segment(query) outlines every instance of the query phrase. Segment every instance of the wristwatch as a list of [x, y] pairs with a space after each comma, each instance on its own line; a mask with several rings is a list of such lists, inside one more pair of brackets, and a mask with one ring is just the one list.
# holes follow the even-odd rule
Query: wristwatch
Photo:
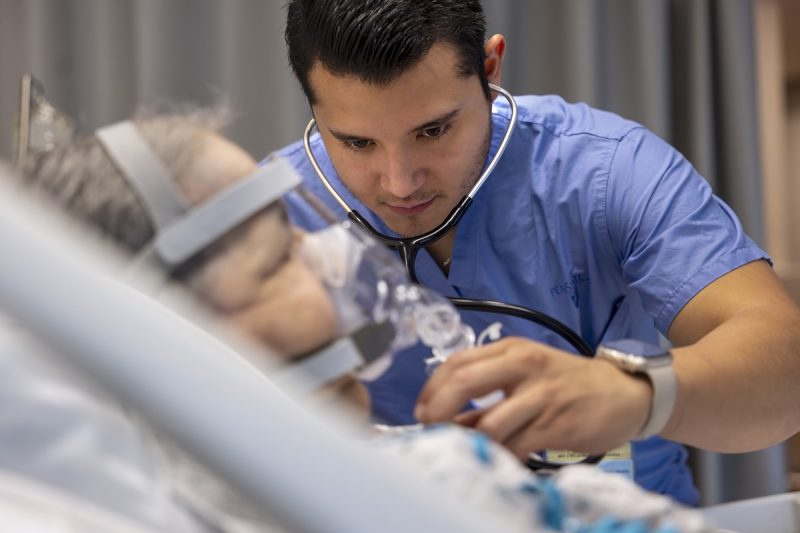
[[626, 372], [634, 374], [641, 374], [647, 377], [652, 384], [653, 396], [650, 411], [646, 423], [635, 438], [642, 439], [659, 434], [665, 427], [673, 411], [677, 392], [677, 383], [672, 364], [672, 355], [668, 350], [653, 344], [633, 339], [622, 339], [601, 344], [598, 349], [595, 358], [607, 360]]

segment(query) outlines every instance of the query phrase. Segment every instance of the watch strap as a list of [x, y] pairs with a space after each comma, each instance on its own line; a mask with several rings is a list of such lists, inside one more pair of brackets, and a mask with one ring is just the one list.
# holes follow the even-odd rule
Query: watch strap
[[653, 395], [649, 415], [645, 424], [635, 438], [643, 439], [660, 434], [669, 420], [673, 411], [677, 394], [677, 381], [672, 365], [664, 365], [644, 370], [652, 385]]
[[646, 376], [650, 380], [652, 391], [652, 399], [647, 419], [644, 425], [634, 438], [638, 440], [647, 438], [661, 433], [669, 420], [675, 405], [677, 393], [677, 382], [672, 363], [673, 358], [670, 352], [657, 345], [633, 339], [622, 339], [601, 344], [598, 348], [596, 357], [606, 360], [628, 373]]

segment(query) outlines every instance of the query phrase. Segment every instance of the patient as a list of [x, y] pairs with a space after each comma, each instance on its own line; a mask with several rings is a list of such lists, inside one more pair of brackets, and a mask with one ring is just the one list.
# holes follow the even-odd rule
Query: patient
[[[280, 203], [275, 203], [237, 227], [177, 270], [174, 275], [185, 280], [200, 298], [250, 334], [259, 338], [280, 352], [290, 356], [302, 355], [322, 346], [333, 338], [336, 326], [336, 313], [320, 282], [291, 252], [298, 235], [293, 234]], [[111, 160], [96, 136], [91, 136], [31, 157], [23, 168], [29, 185], [43, 191], [70, 213], [131, 253], [138, 253], [153, 239], [155, 232], [144, 206], [129, 182]], [[199, 204], [256, 169], [256, 163], [246, 152], [217, 133], [223, 120], [216, 112], [199, 110], [191, 113], [153, 116], [136, 120], [136, 126], [175, 181], [189, 206]]]
[[[150, 434], [77, 376], [24, 353], [39, 351], [0, 318], [0, 399], [20, 415], [0, 415], [0, 438], [6, 443], [0, 451], [0, 471], [17, 472], [54, 485], [127, 516], [170, 531], [195, 531], [197, 515], [222, 531], [261, 531], [268, 527], [262, 514], [230, 501], [227, 490], [208, 475], [175, 454], [150, 438]], [[292, 252], [304, 236], [290, 227], [279, 201], [260, 210], [174, 270], [172, 276], [192, 288], [192, 292], [235, 326], [290, 358], [299, 358], [331, 342], [339, 328], [337, 313], [320, 279]], [[28, 158], [19, 177], [21, 186], [43, 193], [104, 238], [132, 255], [142, 252], [156, 235], [154, 223], [131, 183], [116, 166], [95, 134]], [[136, 120], [136, 127], [167, 171], [190, 207], [201, 203], [256, 170], [256, 164], [246, 152], [217, 133], [223, 119], [214, 111], [196, 111], [189, 113], [151, 116]], [[346, 375], [324, 392], [368, 406], [366, 390], [354, 379]], [[175, 496], [163, 492], [168, 486]], [[12, 447], [12, 441], [27, 444]]]

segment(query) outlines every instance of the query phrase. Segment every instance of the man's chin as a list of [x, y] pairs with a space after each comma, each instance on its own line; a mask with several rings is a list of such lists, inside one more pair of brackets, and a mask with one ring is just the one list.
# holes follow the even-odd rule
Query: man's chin
[[403, 238], [410, 238], [419, 236], [429, 232], [436, 228], [438, 224], [415, 222], [410, 222], [406, 221], [405, 223], [387, 223], [387, 226], [396, 234]]

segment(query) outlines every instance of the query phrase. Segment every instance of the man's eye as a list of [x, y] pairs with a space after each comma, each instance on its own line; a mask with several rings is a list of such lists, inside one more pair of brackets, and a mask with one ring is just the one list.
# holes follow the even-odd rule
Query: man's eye
[[428, 128], [421, 131], [421, 136], [427, 138], [432, 139], [436, 139], [440, 138], [447, 133], [449, 129], [449, 125], [441, 125]]
[[367, 139], [348, 139], [343, 141], [346, 147], [350, 148], [350, 149], [355, 151], [362, 150], [370, 146], [371, 141]]

